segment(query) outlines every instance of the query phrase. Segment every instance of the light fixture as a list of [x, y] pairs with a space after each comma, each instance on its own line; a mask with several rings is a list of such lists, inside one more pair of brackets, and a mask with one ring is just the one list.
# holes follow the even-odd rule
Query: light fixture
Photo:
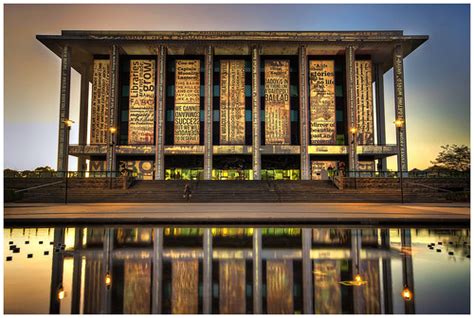
[[353, 127], [350, 129], [350, 131], [354, 136], [356, 134], [357, 130], [357, 128]]
[[66, 119], [65, 118], [64, 123], [66, 127], [71, 127], [73, 125], [74, 121], [70, 119]]
[[60, 285], [57, 292], [57, 297], [59, 301], [65, 298], [65, 293], [64, 289], [62, 285]]
[[112, 278], [109, 272], [107, 272], [105, 276], [105, 284], [107, 288], [111, 288], [110, 287], [112, 283]]
[[401, 128], [403, 126], [404, 122], [402, 119], [397, 119], [394, 121], [394, 125], [395, 124], [397, 128]]
[[111, 134], [115, 134], [117, 130], [115, 127], [111, 127], [110, 126], [109, 131]]
[[411, 301], [413, 297], [413, 294], [410, 289], [406, 286], [405, 287], [402, 291], [401, 294], [404, 301]]

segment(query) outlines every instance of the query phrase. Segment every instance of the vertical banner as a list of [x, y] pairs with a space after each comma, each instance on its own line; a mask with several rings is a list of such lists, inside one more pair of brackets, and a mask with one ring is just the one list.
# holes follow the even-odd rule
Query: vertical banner
[[94, 60], [93, 69], [92, 99], [91, 110], [91, 125], [90, 144], [107, 144], [108, 122], [109, 92], [110, 86], [110, 60]]
[[230, 259], [228, 260], [219, 260], [219, 314], [246, 314], [246, 295], [245, 291], [246, 283], [245, 277], [246, 273], [245, 268], [245, 259], [237, 260]]
[[172, 314], [198, 314], [198, 281], [199, 275], [198, 266], [199, 264], [197, 259], [190, 260], [173, 260], [172, 265], [171, 308]]
[[310, 113], [311, 123], [310, 127], [311, 141], [312, 144], [336, 144], [336, 120], [335, 97], [335, 86], [334, 61], [327, 60], [325, 61], [310, 61], [309, 65], [310, 87]]
[[311, 174], [311, 179], [314, 180], [327, 180], [329, 179], [328, 168], [331, 167], [335, 170], [337, 170], [337, 162], [335, 161], [311, 161], [311, 167], [312, 165]]
[[355, 61], [356, 71], [356, 94], [357, 114], [358, 124], [357, 122], [358, 134], [358, 145], [374, 145], [374, 131], [373, 108], [372, 72], [372, 63], [369, 59], [364, 61]]
[[264, 69], [265, 79], [265, 142], [267, 145], [278, 144], [291, 144], [290, 127], [290, 66], [289, 60], [266, 60]]
[[220, 144], [227, 145], [241, 145], [245, 144], [245, 60], [221, 60], [220, 65]]
[[292, 260], [267, 260], [267, 271], [266, 275], [267, 279], [267, 314], [294, 314], [293, 297], [293, 264]]
[[130, 67], [129, 115], [128, 140], [128, 144], [154, 144], [155, 91], [155, 60], [130, 60]]
[[335, 260], [319, 260], [314, 262], [314, 302], [315, 314], [342, 314], [341, 284], [340, 283], [341, 279], [339, 261]]
[[124, 276], [123, 299], [123, 314], [150, 314], [151, 294], [151, 265], [149, 260], [125, 260], [124, 265]]
[[175, 95], [174, 138], [174, 144], [179, 145], [199, 145], [200, 135], [200, 60], [176, 60]]

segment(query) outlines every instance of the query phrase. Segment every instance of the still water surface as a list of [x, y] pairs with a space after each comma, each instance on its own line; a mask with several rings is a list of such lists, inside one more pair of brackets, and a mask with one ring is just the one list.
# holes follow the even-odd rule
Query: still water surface
[[[4, 234], [4, 313], [292, 313], [470, 313], [470, 229], [382, 228], [276, 227], [159, 227], [145, 226], [42, 228], [6, 228]], [[401, 297], [404, 289], [406, 298]]]

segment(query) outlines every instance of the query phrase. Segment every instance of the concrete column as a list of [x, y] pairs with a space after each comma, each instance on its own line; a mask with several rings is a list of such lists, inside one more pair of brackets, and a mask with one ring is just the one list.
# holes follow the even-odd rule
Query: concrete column
[[101, 303], [101, 313], [104, 314], [111, 313], [111, 302], [112, 290], [113, 284], [115, 277], [112, 276], [112, 283], [110, 287], [107, 287], [105, 283], [105, 278], [107, 273], [112, 274], [112, 256], [113, 244], [114, 230], [108, 227], [105, 231], [103, 243], [102, 268], [102, 275], [100, 278], [100, 284], [102, 292]]
[[413, 264], [411, 250], [411, 233], [409, 228], [405, 228], [401, 230], [401, 244], [404, 251], [402, 258], [402, 265], [403, 287], [408, 287], [413, 294], [413, 298], [409, 301], [405, 301], [405, 314], [415, 314], [415, 298], [414, 279]]
[[398, 156], [398, 164], [399, 170], [404, 172], [408, 170], [407, 154], [406, 133], [405, 103], [404, 82], [403, 57], [403, 48], [401, 44], [397, 44], [394, 49], [393, 54], [394, 83], [395, 109], [395, 113], [396, 119], [401, 119], [404, 123], [403, 125], [397, 134], [397, 144], [400, 149], [401, 156]]
[[253, 259], [253, 314], [262, 314], [262, 269], [262, 234], [260, 228], [255, 228], [253, 235], [253, 251], [252, 255]]
[[[91, 72], [90, 70], [90, 66], [84, 63], [82, 66], [81, 80], [80, 97], [80, 104], [79, 127], [79, 145], [87, 145], [88, 120], [89, 94], [89, 88], [90, 76]], [[86, 162], [86, 158], [83, 156], [78, 156], [78, 164], [77, 171], [87, 171]]]
[[158, 314], [162, 313], [162, 283], [163, 279], [162, 276], [162, 272], [163, 254], [162, 256], [163, 248], [163, 227], [153, 229], [153, 262], [152, 266], [153, 270], [152, 275], [152, 314]]
[[[374, 64], [375, 82], [376, 113], [377, 129], [377, 139], [379, 145], [386, 145], [385, 120], [384, 87], [383, 71], [381, 64]], [[387, 171], [387, 162], [386, 158], [382, 158], [384, 159], [379, 159], [378, 166], [378, 171]]]
[[260, 52], [258, 47], [253, 47], [252, 50], [252, 140], [253, 140], [252, 144], [253, 180], [261, 180], [261, 153], [260, 149], [261, 143], [261, 137], [260, 102]]
[[301, 158], [301, 180], [311, 180], [310, 163], [310, 158], [308, 152], [308, 143], [309, 145], [308, 136], [309, 133], [308, 128], [308, 95], [307, 91], [308, 87], [307, 57], [306, 48], [304, 45], [299, 48], [299, 83], [300, 89], [299, 93], [300, 109], [300, 136]]
[[313, 269], [311, 257], [310, 257], [312, 241], [312, 229], [308, 228], [302, 228], [302, 251], [303, 289], [303, 314], [313, 314]]
[[57, 166], [57, 171], [68, 171], [68, 157], [69, 135], [69, 130], [65, 124], [64, 121], [69, 118], [70, 108], [70, 93], [71, 71], [71, 60], [72, 56], [71, 49], [68, 45], [64, 46], [61, 58], [61, 68], [60, 91], [59, 123], [58, 147]]
[[63, 250], [60, 249], [60, 245], [64, 244], [65, 238], [65, 229], [60, 227], [55, 229], [54, 230], [54, 245], [55, 249], [59, 248], [59, 252], [53, 251], [52, 264], [51, 284], [50, 289], [50, 305], [49, 310], [50, 314], [60, 314], [60, 302], [58, 298], [58, 291], [60, 287], [63, 283], [63, 277], [64, 257]]
[[212, 233], [210, 228], [205, 228], [203, 236], [203, 314], [212, 314], [212, 255], [213, 251], [212, 246]]
[[357, 151], [357, 132], [354, 136], [351, 132], [351, 128], [357, 128], [356, 82], [355, 69], [355, 46], [347, 46], [346, 49], [345, 56], [346, 68], [345, 72], [346, 88], [346, 104], [348, 145], [349, 159], [349, 170], [354, 171], [358, 169], [358, 163], [356, 149]]
[[75, 231], [74, 249], [73, 262], [73, 267], [72, 290], [72, 297], [71, 310], [71, 314], [80, 314], [80, 305], [81, 283], [81, 271], [82, 259], [80, 253], [82, 247], [83, 229], [82, 227], [77, 227]]
[[212, 128], [213, 124], [213, 115], [212, 117], [213, 108], [213, 46], [207, 46], [205, 54], [205, 95], [204, 118], [204, 180], [212, 180], [212, 166], [213, 136], [213, 132]]
[[119, 134], [118, 119], [118, 98], [119, 84], [118, 80], [119, 74], [119, 49], [118, 45], [113, 44], [111, 48], [110, 57], [110, 78], [109, 101], [109, 127], [115, 127], [117, 130], [115, 134], [113, 135], [108, 132], [108, 141], [107, 158], [106, 156], [107, 164], [107, 171], [114, 171], [117, 169], [116, 160], [115, 146], [113, 146], [117, 144], [117, 135]]
[[[382, 259], [382, 268], [383, 274], [382, 281], [384, 293], [383, 294], [383, 301], [385, 308], [385, 313], [389, 314], [393, 313], [392, 288], [392, 282], [391, 259], [387, 257]], [[390, 251], [390, 229], [381, 229], [382, 243], [382, 248], [385, 250]]]
[[164, 155], [165, 134], [166, 90], [166, 61], [167, 49], [164, 45], [160, 45], [157, 50], [157, 68], [156, 72], [157, 76], [156, 88], [156, 118], [155, 161], [155, 180], [165, 180]]

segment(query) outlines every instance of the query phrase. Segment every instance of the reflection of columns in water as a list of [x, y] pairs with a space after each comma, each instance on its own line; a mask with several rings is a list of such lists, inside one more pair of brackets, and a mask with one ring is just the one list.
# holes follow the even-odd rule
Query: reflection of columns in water
[[414, 283], [413, 268], [411, 244], [411, 233], [409, 228], [401, 229], [401, 243], [403, 252], [402, 261], [403, 284], [403, 288], [408, 287], [412, 294], [413, 295], [411, 300], [405, 302], [405, 313], [411, 314], [415, 313], [415, 298]]
[[[385, 313], [389, 314], [393, 313], [392, 290], [392, 284], [391, 257], [384, 257], [382, 260], [382, 269], [383, 277], [382, 275], [383, 289], [383, 300]], [[387, 251], [390, 251], [390, 229], [381, 229], [381, 238], [382, 248]]]
[[81, 282], [81, 269], [82, 261], [80, 251], [82, 246], [83, 228], [79, 227], [75, 229], [74, 251], [73, 258], [73, 267], [72, 290], [72, 295], [71, 314], [80, 314], [80, 304]]
[[53, 250], [52, 265], [51, 285], [50, 290], [50, 314], [59, 314], [60, 310], [60, 302], [58, 299], [58, 289], [62, 284], [63, 276], [64, 258], [64, 254], [62, 249], [60, 248], [63, 243], [64, 245], [65, 235], [65, 228], [56, 228], [54, 231], [54, 248], [60, 250], [57, 252]]
[[[362, 242], [361, 237], [361, 229], [351, 229], [351, 248], [352, 270], [352, 279], [358, 274], [360, 274], [360, 254]], [[362, 290], [357, 286], [353, 288], [354, 312], [356, 314], [360, 314], [362, 307]], [[362, 277], [363, 281], [367, 277]]]
[[152, 260], [153, 262], [152, 266], [153, 270], [152, 275], [152, 314], [157, 314], [161, 313], [162, 309], [162, 283], [163, 281], [162, 272], [163, 254], [162, 256], [163, 246], [163, 227], [153, 229], [153, 256]]
[[208, 314], [212, 312], [212, 234], [210, 228], [205, 228], [203, 236], [203, 313]]
[[100, 280], [100, 286], [102, 286], [102, 292], [101, 303], [102, 313], [111, 313], [111, 293], [114, 277], [112, 277], [112, 285], [108, 287], [106, 286], [105, 281], [106, 274], [112, 272], [112, 258], [113, 240], [114, 230], [110, 228], [105, 229], [103, 242], [102, 273]]
[[252, 252], [253, 259], [253, 314], [262, 314], [262, 254], [261, 256], [262, 248], [262, 234], [260, 228], [255, 228], [253, 234], [253, 254]]
[[312, 261], [310, 255], [312, 242], [311, 241], [312, 235], [312, 230], [309, 228], [302, 228], [302, 251], [303, 289], [303, 314], [313, 314], [313, 284]]

